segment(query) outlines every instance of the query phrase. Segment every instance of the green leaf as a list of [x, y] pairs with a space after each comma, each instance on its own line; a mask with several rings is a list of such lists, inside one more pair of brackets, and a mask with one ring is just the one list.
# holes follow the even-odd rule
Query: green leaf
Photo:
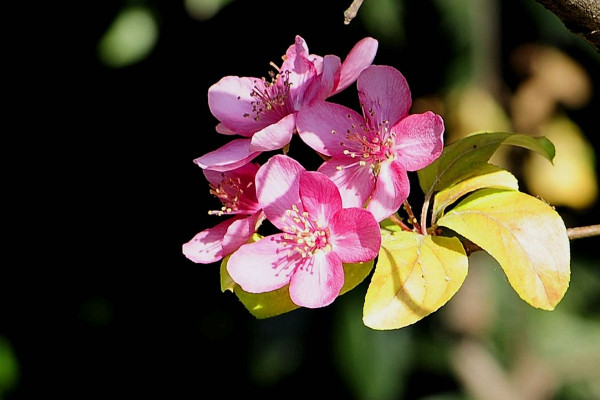
[[483, 249], [496, 259], [503, 269], [512, 287], [522, 299], [534, 307], [547, 310], [553, 310], [563, 297], [568, 287], [570, 278], [570, 244], [563, 220], [551, 206], [536, 198], [518, 191], [509, 191], [497, 189], [482, 189], [468, 196], [439, 220], [438, 225], [447, 227], [468, 239]]
[[[300, 307], [293, 303], [289, 295], [289, 284], [283, 287], [274, 291], [262, 293], [252, 293], [245, 291], [237, 284], [232, 279], [228, 273], [226, 267], [229, 256], [221, 261], [221, 288], [223, 292], [228, 290], [234, 292], [237, 297], [251, 314], [257, 318], [261, 319], [273, 317], [299, 308]], [[341, 295], [356, 287], [359, 283], [363, 281], [373, 268], [374, 260], [368, 262], [343, 264], [345, 276], [345, 281], [339, 295]]]
[[419, 182], [424, 193], [428, 194], [445, 189], [458, 182], [473, 176], [480, 165], [486, 163], [501, 145], [511, 145], [525, 148], [539, 153], [550, 161], [554, 158], [555, 152], [554, 145], [544, 137], [536, 137], [520, 134], [501, 132], [488, 132], [471, 135], [458, 140], [446, 147], [439, 158], [431, 164], [418, 172]]
[[403, 231], [385, 236], [383, 241], [376, 268], [367, 291], [363, 311], [363, 323], [372, 329], [385, 330], [401, 328], [416, 322], [440, 308], [457, 292], [466, 277], [468, 268], [468, 259], [458, 238], [449, 237], [425, 236], [412, 232]]
[[382, 230], [382, 234], [384, 234], [387, 232], [398, 232], [402, 231], [402, 228], [396, 223], [389, 218], [386, 219], [380, 222], [380, 226]]
[[486, 163], [477, 168], [473, 176], [457, 183], [454, 185], [442, 190], [435, 195], [432, 212], [433, 214], [432, 225], [443, 215], [445, 209], [463, 196], [478, 189], [487, 188], [501, 188], [505, 189], [518, 190], [518, 180], [509, 172], [501, 168], [491, 164]]

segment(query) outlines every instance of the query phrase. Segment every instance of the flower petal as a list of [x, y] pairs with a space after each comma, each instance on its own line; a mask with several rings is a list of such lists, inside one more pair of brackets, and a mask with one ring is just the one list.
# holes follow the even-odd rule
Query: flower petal
[[431, 163], [441, 155], [444, 144], [443, 140], [444, 128], [444, 123], [442, 117], [429, 111], [422, 114], [411, 114], [392, 127], [392, 132], [397, 133], [394, 150], [397, 157], [397, 161], [403, 165], [404, 169], [411, 171], [415, 171], [423, 168]]
[[251, 136], [251, 134], [277, 121], [271, 113], [262, 113], [260, 118], [253, 118], [257, 115], [254, 109], [256, 102], [256, 97], [251, 94], [255, 92], [263, 93], [265, 89], [265, 82], [259, 78], [230, 76], [226, 76], [210, 87], [208, 91], [208, 104], [211, 112], [229, 131], [233, 131], [242, 136]]
[[209, 183], [215, 186], [219, 186], [223, 180], [232, 178], [235, 179], [239, 178], [242, 182], [253, 182], [255, 177], [256, 173], [260, 166], [259, 164], [250, 162], [244, 165], [233, 170], [227, 171], [218, 171], [206, 169], [203, 170], [203, 174], [204, 174]]
[[232, 279], [246, 291], [252, 293], [260, 293], [267, 292], [278, 289], [289, 283], [291, 275], [297, 266], [296, 259], [288, 257], [288, 249], [282, 246], [283, 234], [278, 234], [267, 236], [255, 242], [242, 245], [238, 250], [231, 255], [227, 263], [227, 270]]
[[299, 187], [299, 195], [305, 210], [319, 222], [321, 228], [325, 228], [329, 225], [329, 221], [342, 207], [342, 200], [339, 191], [334, 183], [328, 177], [321, 173], [317, 172], [303, 172], [300, 174]]
[[[304, 97], [306, 104], [315, 99], [323, 100], [330, 96], [335, 88], [338, 84], [340, 77], [341, 62], [339, 56], [328, 55], [322, 58], [321, 67], [321, 71], [318, 79], [313, 80], [304, 95]], [[313, 63], [317, 63], [314, 60]]]
[[343, 207], [363, 207], [375, 186], [375, 178], [369, 166], [362, 166], [348, 157], [343, 159], [332, 159], [323, 163], [319, 168], [317, 172], [322, 172], [332, 180], [338, 188], [342, 199]]
[[344, 282], [344, 272], [340, 258], [335, 252], [329, 252], [321, 251], [316, 253], [308, 259], [306, 264], [296, 269], [291, 278], [289, 291], [292, 301], [296, 304], [303, 307], [312, 308], [324, 307], [332, 303], [339, 294]]
[[[297, 35], [294, 44], [290, 46], [286, 52], [285, 60], [280, 68], [280, 73], [278, 77], [278, 84], [282, 86], [288, 86], [292, 100], [292, 107], [294, 111], [298, 111], [304, 103], [311, 100], [304, 95], [306, 91], [317, 77], [317, 70], [313, 62], [309, 59], [308, 48], [303, 38]], [[289, 74], [284, 73], [289, 70]]]
[[221, 222], [215, 226], [204, 230], [198, 233], [189, 241], [182, 246], [182, 252], [187, 258], [196, 263], [209, 264], [220, 260], [224, 257], [223, 246], [222, 248], [223, 239], [230, 225], [243, 217], [233, 217]]
[[370, 37], [366, 37], [355, 44], [341, 65], [341, 75], [339, 83], [332, 94], [338, 93], [354, 82], [362, 71], [372, 63], [376, 54], [378, 47], [378, 41]]
[[249, 241], [252, 236], [256, 231], [257, 227], [264, 218], [264, 212], [259, 212], [249, 216], [235, 220], [228, 228], [222, 242], [223, 254], [228, 255], [234, 252], [242, 245]]
[[[221, 123], [219, 123], [215, 128], [216, 131], [221, 134], [226, 135], [238, 135], [238, 133], [230, 129], [223, 124]], [[249, 136], [249, 134], [244, 135], [247, 136]]]
[[286, 210], [289, 210], [294, 204], [302, 208], [299, 195], [299, 173], [306, 169], [296, 160], [284, 155], [277, 154], [271, 157], [258, 171], [256, 177], [256, 186], [257, 198], [267, 217], [276, 227], [281, 228], [286, 224], [282, 220], [286, 214]]
[[357, 82], [360, 102], [365, 118], [370, 120], [373, 127], [377, 127], [382, 123], [387, 121], [391, 127], [408, 115], [412, 102], [410, 90], [407, 82], [403, 75], [395, 68], [388, 66], [380, 66], [372, 65], [363, 70], [359, 76]]
[[257, 132], [252, 136], [250, 148], [253, 151], [270, 151], [280, 149], [290, 142], [295, 128], [296, 118], [296, 114], [293, 113], [286, 116], [277, 122], [268, 126]]
[[398, 210], [402, 204], [408, 197], [410, 189], [410, 185], [407, 174], [400, 163], [396, 161], [382, 163], [375, 187], [370, 201], [367, 206], [367, 209], [372, 212], [376, 220], [380, 222]]
[[368, 261], [373, 259], [378, 255], [381, 244], [381, 233], [379, 225], [370, 211], [360, 208], [348, 208], [339, 211], [330, 221], [330, 242], [334, 250], [340, 257], [343, 263], [351, 263]]
[[343, 150], [349, 150], [362, 151], [362, 149], [356, 141], [348, 140], [347, 136], [347, 132], [354, 132], [365, 124], [364, 119], [360, 114], [351, 109], [341, 105], [324, 101], [315, 100], [313, 103], [302, 108], [298, 113], [296, 124], [300, 138], [308, 145], [316, 151], [329, 156], [340, 157], [346, 157]]
[[198, 158], [194, 159], [194, 163], [195, 163], [204, 169], [209, 169], [217, 171], [229, 171], [240, 167], [249, 162], [260, 154], [260, 152], [250, 150], [250, 139], [243, 139], [234, 139], [223, 146]]

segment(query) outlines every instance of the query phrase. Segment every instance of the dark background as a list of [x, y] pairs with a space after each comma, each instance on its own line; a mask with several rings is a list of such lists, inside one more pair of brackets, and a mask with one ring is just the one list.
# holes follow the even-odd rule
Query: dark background
[[[264, 76], [298, 34], [304, 37], [312, 53], [344, 56], [359, 39], [372, 34], [359, 19], [344, 26], [343, 13], [351, 1], [308, 0], [287, 3], [236, 0], [206, 22], [189, 17], [180, 1], [149, 2], [159, 19], [160, 36], [152, 53], [138, 64], [116, 69], [104, 66], [97, 58], [96, 45], [125, 2], [100, 2], [67, 8], [32, 36], [35, 46], [21, 49], [28, 54], [26, 87], [15, 100], [24, 110], [16, 129], [22, 154], [12, 167], [26, 172], [23, 178], [8, 173], [15, 186], [7, 218], [20, 221], [10, 230], [5, 263], [0, 306], [0, 334], [9, 342], [18, 365], [18, 378], [3, 400], [32, 399], [47, 397], [87, 399], [122, 397], [176, 399], [245, 396], [268, 398], [329, 395], [350, 399], [353, 395], [336, 360], [334, 323], [340, 304], [356, 301], [349, 295], [327, 309], [299, 310], [270, 320], [256, 321], [231, 293], [220, 292], [219, 265], [195, 265], [181, 254], [181, 245], [216, 222], [206, 214], [214, 204], [201, 171], [191, 160], [221, 145], [227, 138], [217, 135], [207, 103], [207, 88], [225, 75]], [[405, 3], [405, 45], [381, 41], [374, 63], [393, 65], [405, 74], [415, 98], [437, 92], [446, 85], [444, 70], [457, 51], [433, 2], [421, 1]], [[501, 71], [508, 87], [517, 81], [505, 65], [509, 52], [523, 42], [551, 40], [533, 21], [524, 1], [502, 1]], [[405, 377], [404, 398], [411, 399], [445, 391], [459, 390], [459, 384], [448, 372], [416, 366]], [[596, 94], [587, 108], [572, 113], [585, 132], [597, 132], [598, 90], [598, 61], [579, 40], [554, 43], [591, 70]], [[260, 350], [268, 344], [278, 344], [277, 364], [259, 380], [253, 372], [266, 357]], [[565, 211], [572, 226], [599, 222], [597, 208], [581, 212]], [[433, 315], [410, 328], [414, 336], [435, 334], [442, 323]], [[573, 242], [573, 252], [596, 257], [597, 238]], [[353, 91], [339, 101], [356, 101]], [[598, 150], [598, 136], [589, 135], [594, 145]], [[360, 322], [360, 307], [353, 317]]]

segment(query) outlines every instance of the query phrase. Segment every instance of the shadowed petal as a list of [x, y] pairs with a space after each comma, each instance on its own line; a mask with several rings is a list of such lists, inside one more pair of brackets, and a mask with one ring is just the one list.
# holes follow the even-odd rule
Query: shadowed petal
[[444, 122], [440, 116], [429, 111], [422, 114], [412, 114], [405, 118], [392, 128], [392, 132], [397, 134], [394, 150], [396, 154], [397, 161], [401, 163], [406, 170], [411, 171], [415, 171], [424, 168], [440, 156], [444, 145], [443, 139], [444, 129]]
[[260, 154], [260, 152], [252, 151], [250, 149], [250, 139], [234, 139], [223, 146], [215, 150], [195, 159], [194, 162], [202, 168], [218, 171], [229, 171], [240, 167], [249, 162]]
[[276, 121], [269, 113], [262, 113], [260, 119], [253, 118], [257, 115], [253, 110], [256, 102], [256, 98], [250, 94], [256, 92], [263, 93], [265, 89], [265, 84], [262, 79], [249, 77], [226, 76], [210, 87], [208, 91], [208, 103], [211, 113], [223, 124], [227, 131], [232, 131], [243, 136], [250, 136], [251, 134]]
[[367, 209], [372, 212], [375, 218], [378, 222], [388, 217], [399, 209], [402, 204], [408, 197], [410, 189], [410, 185], [406, 171], [403, 168], [396, 160], [392, 162], [385, 162], [381, 164], [381, 168], [377, 178], [377, 181], [370, 201], [367, 206]]
[[330, 242], [334, 250], [340, 257], [343, 263], [347, 263], [362, 262], [374, 259], [378, 254], [381, 244], [381, 234], [379, 225], [372, 214], [367, 210], [360, 208], [348, 208], [340, 211], [332, 218], [329, 225], [331, 234], [330, 238]]
[[233, 217], [222, 222], [211, 228], [206, 229], [198, 233], [189, 241], [182, 246], [182, 251], [185, 256], [193, 262], [206, 264], [215, 262], [220, 260], [224, 257], [224, 253], [222, 245], [224, 237], [230, 225], [243, 217]]
[[297, 265], [295, 262], [296, 258], [288, 256], [288, 248], [281, 245], [283, 234], [278, 234], [265, 237], [258, 241], [242, 245], [238, 250], [231, 255], [227, 263], [227, 270], [232, 279], [246, 291], [252, 293], [262, 293], [278, 289], [289, 283], [290, 277]]
[[270, 151], [280, 149], [290, 142], [295, 128], [296, 118], [296, 114], [294, 113], [286, 116], [277, 122], [268, 126], [257, 132], [252, 136], [250, 148], [251, 151]]
[[339, 56], [328, 55], [322, 58], [320, 75], [318, 79], [314, 79], [306, 91], [304, 97], [307, 102], [317, 99], [323, 100], [330, 96], [333, 90], [339, 82], [341, 63]]
[[366, 68], [359, 76], [357, 82], [360, 103], [363, 109], [363, 115], [373, 123], [370, 125], [375, 127], [385, 121], [389, 121], [390, 127], [408, 115], [412, 103], [411, 94], [407, 81], [401, 73], [393, 67], [373, 65]]
[[299, 135], [304, 142], [318, 152], [327, 155], [337, 157], [345, 157], [344, 150], [349, 150], [362, 151], [358, 143], [347, 139], [347, 131], [354, 132], [362, 126], [364, 126], [364, 118], [358, 113], [344, 106], [329, 102], [317, 100], [305, 107], [298, 112], [297, 121], [297, 126]]
[[342, 200], [339, 191], [333, 182], [323, 174], [318, 172], [302, 172], [300, 176], [299, 187], [300, 197], [305, 210], [313, 217], [316, 218], [322, 228], [327, 227], [331, 218], [342, 208]]
[[[319, 168], [318, 171], [323, 173], [327, 176], [334, 182], [338, 189], [342, 198], [343, 207], [362, 207], [370, 195], [375, 185], [375, 178], [369, 166], [361, 166], [353, 160], [348, 157], [343, 159], [332, 159], [323, 163]], [[349, 164], [342, 164], [346, 162]]]
[[332, 303], [338, 295], [344, 283], [344, 273], [341, 260], [335, 252], [327, 252], [321, 251], [314, 254], [305, 265], [296, 269], [291, 279], [289, 289], [291, 298], [294, 303], [302, 307], [313, 308], [323, 307]]
[[333, 94], [338, 93], [354, 82], [362, 71], [371, 64], [376, 54], [378, 47], [378, 41], [371, 37], [367, 37], [356, 43], [356, 45], [351, 50], [342, 64], [341, 69], [341, 75], [340, 80]]
[[264, 215], [261, 211], [257, 213], [243, 218], [235, 220], [228, 228], [222, 242], [223, 252], [226, 255], [231, 254], [242, 245], [249, 241], [252, 236], [256, 231], [257, 225], [264, 219]]
[[264, 211], [268, 219], [277, 227], [281, 229], [285, 225], [282, 220], [287, 212], [294, 204], [301, 207], [298, 185], [299, 185], [299, 173], [306, 170], [299, 162], [285, 155], [274, 155], [260, 168], [256, 175], [256, 191], [258, 200]]

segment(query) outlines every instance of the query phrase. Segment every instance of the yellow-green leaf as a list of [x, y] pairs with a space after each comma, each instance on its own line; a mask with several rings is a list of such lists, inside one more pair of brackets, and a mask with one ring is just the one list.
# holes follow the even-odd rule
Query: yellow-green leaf
[[563, 297], [568, 287], [570, 278], [570, 244], [563, 220], [553, 208], [541, 200], [521, 192], [496, 189], [482, 189], [468, 196], [439, 220], [438, 225], [447, 227], [468, 239], [483, 249], [496, 259], [503, 269], [511, 285], [521, 298], [534, 307], [547, 310], [553, 310]]
[[363, 312], [363, 323], [372, 329], [385, 330], [401, 328], [416, 322], [440, 308], [457, 292], [466, 277], [468, 269], [468, 259], [458, 238], [447, 237], [425, 236], [412, 232], [398, 232], [384, 237], [376, 268], [366, 294]]
[[460, 198], [465, 195], [476, 190], [484, 188], [501, 188], [514, 190], [518, 190], [518, 180], [510, 172], [491, 164], [482, 164], [477, 170], [475, 175], [437, 193], [434, 198], [433, 209], [432, 208], [433, 216], [432, 224], [443, 215], [446, 207], [455, 202]]
[[[221, 287], [223, 292], [229, 290], [235, 293], [238, 298], [250, 313], [257, 318], [262, 319], [276, 316], [293, 310], [299, 307], [291, 301], [289, 294], [289, 284], [283, 287], [274, 291], [262, 293], [250, 293], [245, 291], [237, 284], [232, 279], [228, 273], [226, 267], [229, 257], [225, 257], [221, 264]], [[345, 276], [345, 281], [339, 295], [341, 295], [356, 287], [359, 283], [363, 281], [373, 268], [374, 261], [360, 263], [353, 263], [343, 264]]]
[[544, 137], [535, 137], [522, 134], [503, 132], [486, 132], [471, 135], [458, 140], [444, 148], [441, 156], [428, 166], [417, 172], [421, 188], [426, 195], [445, 189], [460, 181], [473, 176], [475, 170], [481, 165], [486, 163], [501, 145], [510, 145], [525, 148], [536, 152], [543, 156], [551, 162], [555, 155], [554, 144]]

